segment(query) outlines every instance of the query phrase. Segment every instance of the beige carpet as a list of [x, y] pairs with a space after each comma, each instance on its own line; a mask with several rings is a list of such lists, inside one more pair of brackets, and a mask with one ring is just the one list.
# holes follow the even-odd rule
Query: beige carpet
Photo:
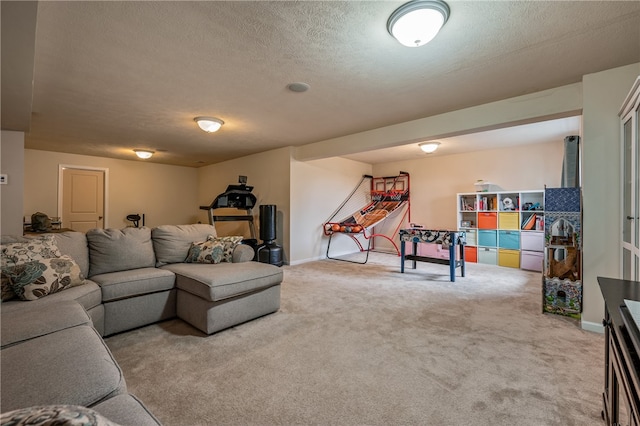
[[328, 260], [284, 267], [284, 278], [281, 311], [208, 337], [177, 319], [108, 338], [107, 343], [122, 368], [130, 391], [139, 397], [165, 425], [600, 425], [601, 393], [603, 388], [604, 336], [581, 330], [577, 321], [541, 312], [541, 278], [539, 273], [468, 263], [466, 277], [449, 283], [447, 266], [419, 262], [418, 269], [399, 274], [399, 257], [373, 252], [366, 266]]

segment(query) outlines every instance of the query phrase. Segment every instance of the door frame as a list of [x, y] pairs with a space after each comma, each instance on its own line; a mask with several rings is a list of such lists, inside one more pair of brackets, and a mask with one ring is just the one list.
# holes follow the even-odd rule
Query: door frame
[[104, 174], [104, 221], [103, 221], [105, 230], [109, 227], [108, 219], [109, 219], [109, 179], [109, 169], [102, 167], [83, 166], [64, 164], [59, 164], [58, 173], [58, 214], [61, 215], [63, 207], [63, 173], [64, 169], [86, 170], [93, 171], [102, 171]]

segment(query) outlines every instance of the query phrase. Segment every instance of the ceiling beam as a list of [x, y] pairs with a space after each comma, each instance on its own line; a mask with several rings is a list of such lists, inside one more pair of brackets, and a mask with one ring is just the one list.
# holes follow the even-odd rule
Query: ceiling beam
[[580, 115], [582, 108], [582, 82], [569, 85], [450, 112], [359, 133], [300, 146], [294, 150], [294, 159], [304, 161], [347, 155], [431, 140], [456, 136], [558, 118]]

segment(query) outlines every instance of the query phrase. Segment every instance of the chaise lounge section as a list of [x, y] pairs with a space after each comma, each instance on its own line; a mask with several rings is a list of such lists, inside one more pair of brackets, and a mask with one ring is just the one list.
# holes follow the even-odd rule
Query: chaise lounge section
[[[0, 402], [3, 412], [38, 406], [69, 405], [89, 408], [118, 424], [146, 425], [161, 424], [135, 396], [129, 394], [121, 371], [101, 337], [107, 336], [168, 319], [178, 317], [208, 335], [276, 311], [280, 308], [280, 287], [283, 277], [283, 271], [276, 266], [252, 261], [254, 253], [250, 246], [237, 244], [238, 239], [223, 237], [218, 239], [213, 225], [195, 224], [191, 225], [166, 225], [155, 228], [95, 229], [86, 233], [66, 232], [44, 237], [54, 241], [59, 254], [74, 260], [85, 279], [82, 285], [71, 286], [55, 293], [46, 288], [38, 294], [51, 293], [36, 300], [3, 300], [1, 313], [2, 345], [0, 356], [2, 369]], [[22, 237], [3, 238], [3, 275], [6, 265], [5, 242], [24, 243]], [[207, 248], [214, 254], [204, 255]], [[3, 277], [3, 288], [8, 281]]]

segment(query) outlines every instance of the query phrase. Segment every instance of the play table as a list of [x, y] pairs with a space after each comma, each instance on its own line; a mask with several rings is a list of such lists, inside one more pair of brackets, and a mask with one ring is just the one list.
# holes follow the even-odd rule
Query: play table
[[[400, 229], [399, 234], [401, 246], [401, 273], [404, 273], [405, 260], [412, 260], [412, 269], [416, 269], [416, 261], [449, 265], [450, 273], [450, 280], [455, 283], [455, 269], [460, 267], [461, 271], [461, 277], [465, 276], [464, 246], [466, 239], [465, 231], [436, 230], [417, 228]], [[449, 250], [449, 255], [448, 259], [423, 256], [417, 254], [417, 243], [440, 244]], [[412, 243], [413, 247], [412, 254], [407, 254], [405, 245], [408, 242]], [[456, 256], [456, 246], [459, 251], [459, 257]]]

